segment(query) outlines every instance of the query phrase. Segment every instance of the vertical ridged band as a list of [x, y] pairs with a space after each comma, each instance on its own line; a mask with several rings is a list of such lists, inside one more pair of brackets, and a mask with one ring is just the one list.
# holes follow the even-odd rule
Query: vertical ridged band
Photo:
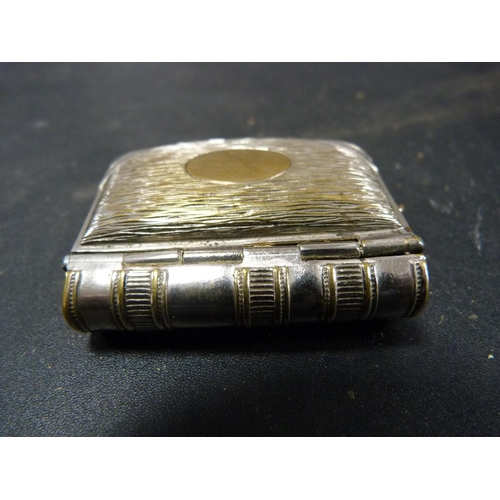
[[372, 318], [376, 313], [378, 302], [378, 283], [374, 263], [363, 262], [364, 288], [365, 293], [364, 304], [360, 319], [364, 320]]
[[276, 324], [280, 325], [289, 323], [290, 315], [289, 286], [288, 271], [287, 267], [274, 267], [275, 277], [275, 295], [276, 299], [275, 316], [275, 320]]
[[428, 284], [428, 275], [427, 264], [425, 260], [421, 260], [417, 261], [412, 261], [411, 263], [414, 280], [413, 300], [410, 308], [406, 316], [417, 316], [425, 306], [428, 298], [429, 289]]
[[168, 311], [167, 292], [168, 275], [166, 270], [154, 269], [151, 274], [152, 284], [152, 312], [154, 321], [158, 329], [171, 329], [172, 326]]
[[81, 277], [81, 271], [66, 271], [65, 282], [63, 294], [63, 313], [66, 320], [70, 326], [76, 330], [84, 332], [88, 332], [88, 330], [78, 311], [77, 300], [78, 287]]
[[276, 294], [275, 285], [275, 272], [273, 268], [256, 268], [248, 270], [248, 285], [249, 307], [249, 324], [253, 326], [271, 325], [275, 323]]
[[126, 271], [121, 270], [112, 272], [111, 295], [111, 306], [113, 319], [118, 329], [125, 330], [132, 330], [133, 328], [127, 320], [124, 299], [124, 291], [125, 275]]
[[272, 268], [236, 268], [234, 274], [236, 323], [239, 325], [252, 326], [279, 325], [288, 323], [290, 316], [290, 300], [288, 268], [277, 266]]
[[246, 317], [247, 307], [248, 288], [247, 286], [248, 282], [247, 277], [248, 270], [245, 268], [236, 268], [234, 273], [235, 289], [235, 302], [236, 322], [239, 326], [248, 324], [248, 321]]
[[364, 291], [364, 285], [363, 268], [361, 264], [355, 263], [347, 263], [336, 266], [336, 282], [337, 308], [335, 320], [339, 321], [348, 321], [360, 319], [365, 298]]
[[341, 321], [362, 320], [371, 318], [376, 314], [378, 303], [378, 283], [374, 264], [367, 262], [344, 263], [322, 265], [320, 274], [322, 289], [322, 306], [321, 315], [322, 321], [329, 323], [333, 321]]
[[153, 315], [152, 271], [148, 270], [129, 270], [126, 274], [125, 281], [124, 296], [125, 308], [128, 321], [134, 330], [153, 330], [157, 329]]
[[337, 303], [337, 299], [335, 281], [336, 283], [335, 272], [335, 265], [326, 265], [321, 268], [322, 298], [322, 312], [321, 316], [323, 321], [329, 323], [333, 321], [336, 315]]
[[111, 307], [114, 320], [117, 328], [131, 330], [156, 330], [171, 329], [172, 326], [168, 311], [167, 292], [167, 283], [168, 277], [167, 270], [154, 269], [152, 270], [127, 270], [114, 271], [112, 275], [111, 298]]

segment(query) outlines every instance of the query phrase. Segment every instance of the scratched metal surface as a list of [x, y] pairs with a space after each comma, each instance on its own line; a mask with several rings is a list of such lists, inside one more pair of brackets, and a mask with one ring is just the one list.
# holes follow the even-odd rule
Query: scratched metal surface
[[[500, 431], [500, 313], [498, 308], [500, 203], [500, 67], [496, 65], [60, 65], [0, 65], [0, 215], [0, 435], [498, 435]], [[68, 329], [59, 310], [63, 280], [60, 263], [77, 236], [105, 170], [113, 159], [128, 151], [165, 144], [219, 137], [235, 138], [248, 136], [340, 139], [357, 143], [372, 156], [396, 201], [403, 204], [413, 230], [426, 240], [431, 278], [430, 305], [421, 317], [406, 320], [284, 330], [185, 332], [173, 336], [81, 335]]]
[[[190, 145], [172, 145], [129, 156], [114, 167], [82, 241], [83, 245], [90, 244], [136, 243], [166, 241], [171, 242], [199, 239], [264, 238], [268, 236], [301, 235], [323, 232], [342, 233], [355, 230], [401, 229], [401, 225], [379, 182], [377, 173], [363, 156], [339, 144], [302, 141], [298, 139], [262, 139], [255, 143], [250, 138], [209, 144], [205, 142]], [[186, 173], [185, 166], [193, 157], [213, 151], [237, 147], [242, 148], [266, 147], [273, 151], [285, 153], [292, 161], [289, 169], [276, 178], [250, 183], [219, 184], [195, 179]]]

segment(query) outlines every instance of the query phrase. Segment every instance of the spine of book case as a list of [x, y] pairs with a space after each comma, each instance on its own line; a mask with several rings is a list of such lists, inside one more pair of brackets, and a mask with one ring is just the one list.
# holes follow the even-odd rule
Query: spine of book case
[[201, 265], [195, 264], [123, 267], [124, 266], [73, 269], [67, 270], [62, 309], [68, 322], [75, 329], [84, 331], [115, 330], [150, 331], [186, 327], [223, 326], [265, 326], [320, 322], [326, 323], [418, 315], [424, 307], [428, 296], [428, 272], [425, 257], [420, 254], [348, 260], [304, 262], [299, 264], [250, 266], [215, 264]]

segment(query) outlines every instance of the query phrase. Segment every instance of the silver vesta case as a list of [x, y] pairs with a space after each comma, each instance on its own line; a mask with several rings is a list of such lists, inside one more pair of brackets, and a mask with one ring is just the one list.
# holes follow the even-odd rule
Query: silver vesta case
[[215, 140], [177, 144], [129, 153], [112, 164], [99, 188], [98, 195], [74, 247], [64, 263], [66, 275], [62, 309], [69, 324], [78, 330], [163, 330], [184, 327], [284, 325], [312, 322], [332, 322], [418, 315], [428, 297], [428, 272], [421, 239], [413, 234], [387, 190], [369, 156], [356, 146], [345, 142], [296, 139]]

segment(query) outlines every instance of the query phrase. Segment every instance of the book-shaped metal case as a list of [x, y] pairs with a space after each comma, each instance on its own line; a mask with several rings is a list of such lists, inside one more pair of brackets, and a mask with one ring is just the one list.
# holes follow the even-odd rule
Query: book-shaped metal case
[[219, 139], [147, 149], [127, 154], [112, 164], [99, 188], [98, 196], [71, 253], [64, 261], [66, 277], [62, 308], [69, 324], [78, 330], [166, 330], [179, 327], [252, 326], [359, 320], [417, 315], [423, 308], [428, 296], [428, 272], [421, 239], [413, 234], [387, 190], [370, 158], [358, 147], [345, 142], [298, 139]]

